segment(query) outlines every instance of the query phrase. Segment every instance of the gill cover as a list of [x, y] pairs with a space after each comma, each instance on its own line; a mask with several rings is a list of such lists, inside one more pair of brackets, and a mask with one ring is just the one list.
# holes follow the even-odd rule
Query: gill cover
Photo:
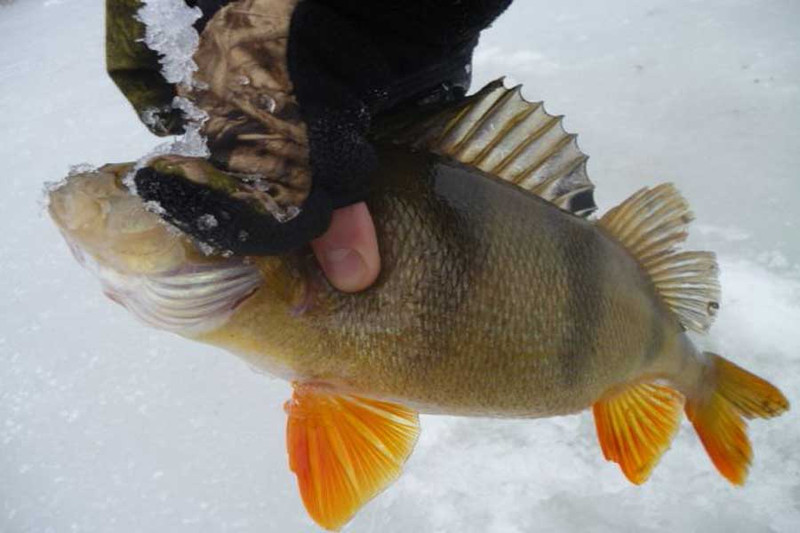
[[253, 265], [232, 259], [220, 262], [194, 266], [189, 265], [182, 271], [153, 275], [128, 276], [100, 266], [98, 273], [107, 296], [122, 305], [136, 317], [150, 326], [184, 335], [191, 335], [210, 331], [222, 325], [240, 303], [255, 292], [262, 282], [260, 271]]

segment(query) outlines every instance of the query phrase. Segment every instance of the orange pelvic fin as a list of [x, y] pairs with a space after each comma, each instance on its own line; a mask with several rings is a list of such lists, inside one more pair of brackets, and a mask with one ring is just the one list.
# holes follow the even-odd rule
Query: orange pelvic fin
[[402, 466], [412, 451], [419, 433], [418, 417], [416, 412], [401, 405], [354, 396], [338, 394], [323, 385], [295, 384], [293, 398], [284, 406], [288, 415], [287, 442], [290, 469], [296, 474], [302, 499], [309, 515], [324, 529], [337, 530], [347, 523], [362, 506], [379, 493], [400, 475]]
[[752, 456], [752, 449], [747, 435], [745, 418], [770, 418], [780, 414], [789, 408], [789, 402], [778, 389], [763, 379], [752, 374], [718, 355], [706, 353], [710, 359], [709, 384], [712, 389], [687, 402], [686, 412], [714, 465], [721, 474], [733, 484], [740, 485], [744, 483]]
[[647, 480], [652, 470], [662, 455], [668, 448], [673, 437], [679, 426], [683, 401], [683, 396], [669, 388], [649, 383], [632, 385], [608, 395], [593, 405], [593, 409], [598, 437], [605, 459], [618, 463], [626, 477], [635, 484], [640, 484]]

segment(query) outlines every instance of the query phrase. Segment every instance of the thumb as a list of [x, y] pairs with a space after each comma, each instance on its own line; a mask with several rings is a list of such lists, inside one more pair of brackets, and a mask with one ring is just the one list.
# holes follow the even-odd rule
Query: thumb
[[380, 270], [380, 259], [374, 225], [365, 203], [361, 202], [334, 211], [329, 228], [322, 236], [311, 242], [312, 248], [326, 276], [333, 286], [344, 292], [355, 292], [367, 289], [375, 280]]

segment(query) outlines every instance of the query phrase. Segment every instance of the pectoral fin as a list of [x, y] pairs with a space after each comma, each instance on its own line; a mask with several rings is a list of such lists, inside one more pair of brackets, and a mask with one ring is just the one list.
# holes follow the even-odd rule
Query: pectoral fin
[[347, 523], [362, 506], [385, 488], [400, 475], [402, 465], [411, 453], [419, 433], [418, 417], [416, 412], [401, 405], [349, 395], [341, 395], [321, 385], [295, 384], [292, 400], [285, 405], [288, 416], [287, 441], [290, 468], [296, 475], [302, 499], [309, 514], [320, 526], [330, 530], [337, 530]]
[[679, 426], [684, 397], [671, 389], [657, 385], [644, 383], [631, 386], [598, 401], [593, 407], [598, 438], [606, 460], [618, 463], [626, 477], [633, 483], [638, 485], [646, 481], [655, 465], [666, 450]]

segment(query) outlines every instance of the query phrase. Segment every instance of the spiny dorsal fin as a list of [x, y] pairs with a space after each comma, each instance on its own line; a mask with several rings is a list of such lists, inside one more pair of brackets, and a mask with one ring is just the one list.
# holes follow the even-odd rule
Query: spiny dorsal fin
[[684, 327], [699, 332], [704, 332], [709, 328], [719, 307], [720, 289], [717, 277], [718, 270], [714, 254], [709, 252], [677, 252], [675, 247], [687, 238], [687, 227], [693, 216], [686, 201], [672, 184], [663, 184], [651, 189], [645, 188], [638, 191], [620, 205], [610, 210], [597, 223], [623, 244], [650, 276], [658, 292], [676, 315]]
[[597, 209], [593, 197], [594, 186], [587, 176], [586, 167], [587, 156], [577, 147], [576, 135], [566, 133], [562, 125], [562, 117], [548, 115], [541, 102], [533, 103], [526, 101], [521, 95], [521, 86], [507, 89], [501, 80], [496, 80], [455, 106], [422, 116], [416, 115], [399, 120], [394, 118], [378, 132], [377, 137], [449, 157], [519, 186], [562, 208], [579, 216], [588, 216]]

